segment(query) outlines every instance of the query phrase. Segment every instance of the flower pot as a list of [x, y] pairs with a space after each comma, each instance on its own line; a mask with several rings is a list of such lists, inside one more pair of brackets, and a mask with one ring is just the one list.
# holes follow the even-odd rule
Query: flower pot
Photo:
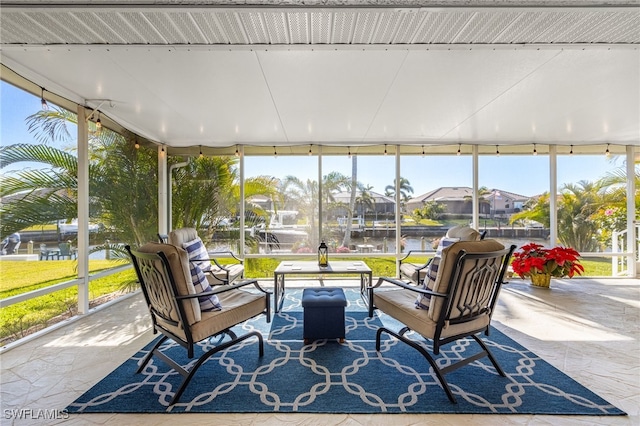
[[535, 286], [543, 287], [547, 287], [546, 288], [550, 287], [551, 275], [549, 274], [531, 274], [531, 284]]

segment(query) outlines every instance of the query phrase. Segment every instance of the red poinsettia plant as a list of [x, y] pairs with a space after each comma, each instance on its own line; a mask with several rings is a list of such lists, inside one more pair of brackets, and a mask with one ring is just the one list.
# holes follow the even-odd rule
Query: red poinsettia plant
[[572, 248], [558, 246], [550, 249], [544, 248], [541, 244], [530, 243], [521, 247], [519, 251], [515, 252], [513, 256], [512, 266], [514, 273], [523, 278], [531, 276], [533, 274], [548, 274], [554, 277], [561, 278], [567, 276], [571, 278], [575, 275], [581, 275], [584, 269], [579, 260], [580, 254]]

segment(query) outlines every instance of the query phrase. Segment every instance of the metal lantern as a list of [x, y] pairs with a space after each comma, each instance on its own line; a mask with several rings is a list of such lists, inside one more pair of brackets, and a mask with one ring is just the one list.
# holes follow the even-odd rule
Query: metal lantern
[[318, 248], [318, 265], [321, 267], [327, 267], [328, 265], [328, 248], [323, 239], [322, 241]]

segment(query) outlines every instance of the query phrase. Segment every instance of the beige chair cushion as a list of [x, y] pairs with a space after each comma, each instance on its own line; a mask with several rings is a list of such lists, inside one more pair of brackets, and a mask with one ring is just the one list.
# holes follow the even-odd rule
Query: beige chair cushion
[[422, 283], [426, 275], [426, 268], [422, 268], [419, 272], [416, 268], [417, 268], [425, 265], [420, 265], [416, 264], [407, 262], [400, 263], [400, 270], [401, 274], [407, 277], [411, 280], [417, 283]]
[[[426, 275], [422, 284], [422, 288], [430, 290], [434, 288], [434, 283], [437, 278], [442, 252], [445, 248], [459, 241], [459, 238], [451, 238], [446, 236], [440, 239], [436, 252], [436, 253], [426, 269]], [[430, 305], [430, 295], [424, 295], [420, 294], [416, 299], [416, 306], [420, 309], [428, 309]]]
[[[380, 291], [374, 291], [374, 302], [376, 307], [420, 334], [426, 338], [433, 339], [436, 327], [436, 322], [430, 315], [431, 310], [416, 309], [414, 303], [416, 299], [415, 292], [403, 289], [398, 290]], [[463, 333], [467, 333], [484, 328], [488, 325], [490, 320], [489, 316], [483, 316], [473, 321], [460, 324], [446, 326], [442, 332], [441, 337], [445, 338]]]
[[168, 243], [181, 248], [183, 244], [196, 239], [198, 236], [196, 229], [192, 228], [180, 228], [170, 232], [168, 238]]
[[[180, 228], [170, 232], [168, 239], [169, 244], [172, 244], [182, 248], [184, 244], [199, 238], [196, 229], [192, 228]], [[226, 283], [227, 273], [213, 264], [208, 261], [205, 264], [210, 265], [210, 269], [207, 267], [202, 269], [206, 272], [207, 279], [210, 285], [218, 285]], [[223, 266], [229, 270], [229, 283], [233, 282], [233, 281], [244, 274], [244, 266], [241, 264], [229, 264]]]
[[[227, 277], [227, 272], [224, 270], [219, 268], [214, 264], [212, 264], [208, 274], [206, 275], [208, 280], [211, 285], [217, 285], [224, 284]], [[244, 274], [244, 266], [241, 264], [229, 264], [224, 266], [229, 272], [229, 282], [227, 283], [231, 283], [236, 279]]]
[[202, 317], [202, 321], [192, 326], [192, 332], [195, 341], [201, 340], [214, 333], [221, 331], [262, 313], [267, 307], [267, 295], [263, 293], [257, 293], [241, 290], [234, 290], [218, 295], [222, 305], [222, 311], [203, 312]]
[[[194, 342], [200, 341], [259, 314], [265, 310], [266, 306], [266, 294], [262, 293], [256, 293], [240, 290], [233, 290], [218, 295], [223, 308], [218, 311], [202, 312], [202, 320], [192, 325], [191, 330]], [[168, 329], [179, 336], [183, 336], [183, 332], [176, 327], [168, 326]]]
[[467, 226], [458, 225], [449, 229], [446, 234], [446, 237], [451, 238], [457, 238], [461, 241], [480, 241], [480, 233], [476, 230]]
[[[163, 252], [168, 259], [170, 267], [173, 272], [175, 282], [177, 290], [180, 295], [189, 295], [196, 294], [191, 278], [189, 267], [188, 257], [186, 251], [173, 245], [150, 242], [137, 249], [144, 253], [154, 253]], [[197, 298], [183, 301], [186, 319], [190, 325], [201, 320], [201, 313]]]
[[[483, 253], [503, 250], [504, 246], [500, 243], [491, 239], [476, 241], [459, 241], [443, 249], [439, 267], [439, 271], [433, 286], [433, 291], [440, 293], [447, 293], [451, 275], [455, 266], [457, 256], [460, 251], [464, 250], [469, 253]], [[443, 303], [443, 297], [432, 297], [430, 303], [428, 312], [429, 316], [432, 320], [437, 320]]]

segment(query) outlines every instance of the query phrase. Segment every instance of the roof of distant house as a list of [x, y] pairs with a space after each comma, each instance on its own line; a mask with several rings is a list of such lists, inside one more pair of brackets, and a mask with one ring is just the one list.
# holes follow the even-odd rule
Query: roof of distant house
[[[431, 191], [411, 198], [408, 202], [448, 201], [460, 200], [474, 196], [472, 188], [459, 186], [460, 187], [441, 187]], [[489, 193], [483, 195], [484, 198], [491, 199], [495, 196], [505, 197], [517, 201], [525, 201], [529, 199], [529, 197], [507, 191], [493, 188]]]
[[[394, 197], [387, 196], [373, 191], [368, 191], [369, 197], [374, 199], [376, 203], [395, 203]], [[333, 193], [333, 197], [336, 201], [343, 202], [348, 202], [351, 195], [351, 193], [347, 191], [345, 192], [341, 192]], [[360, 197], [362, 192], [363, 191], [357, 190], [356, 193], [356, 197]]]
[[444, 201], [451, 200], [459, 200], [465, 198], [472, 197], [473, 193], [472, 188], [468, 187], [441, 187], [418, 196], [413, 197], [408, 201], [411, 202]]

